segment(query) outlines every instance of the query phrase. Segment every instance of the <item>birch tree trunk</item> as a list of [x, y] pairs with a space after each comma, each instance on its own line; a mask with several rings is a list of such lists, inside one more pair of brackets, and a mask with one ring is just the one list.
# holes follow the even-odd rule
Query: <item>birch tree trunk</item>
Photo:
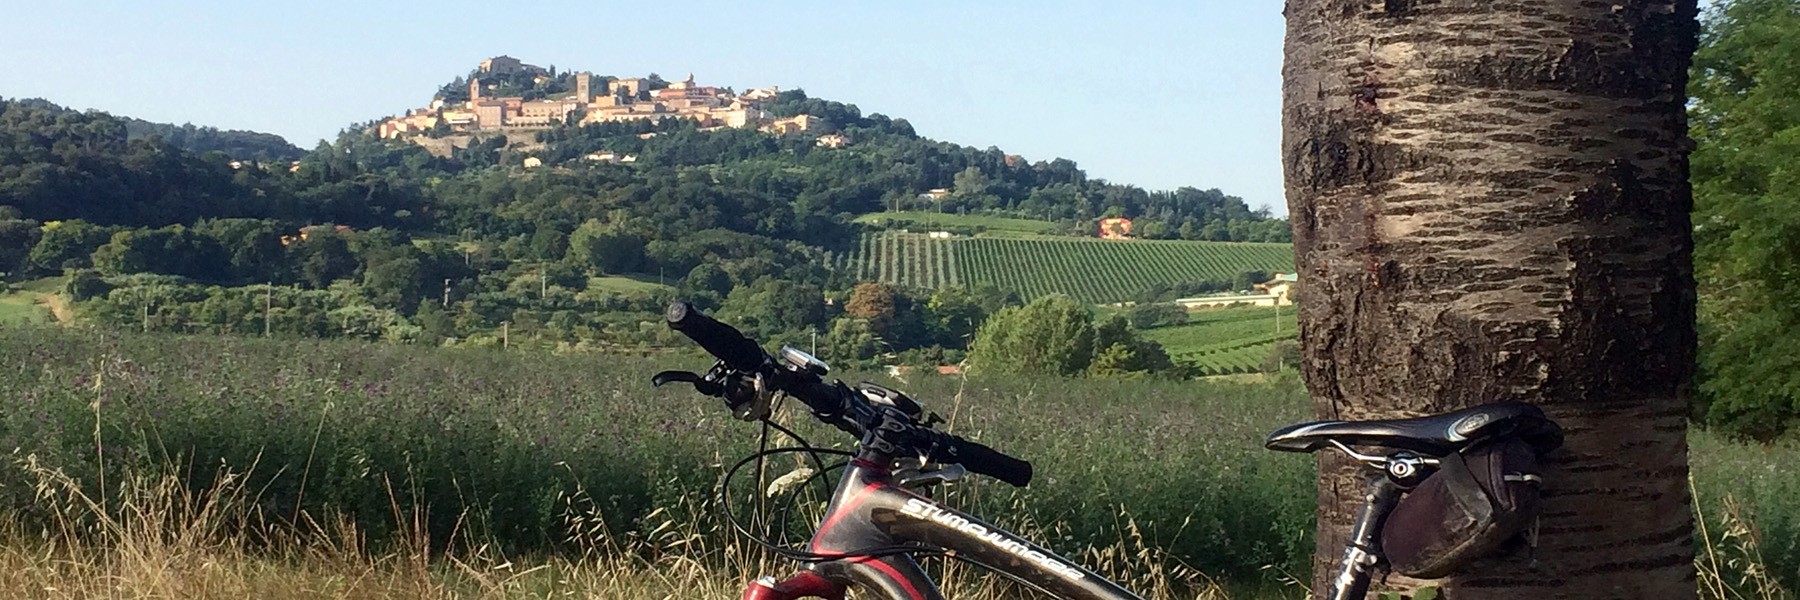
[[[1567, 446], [1548, 458], [1546, 503], [1536, 552], [1486, 560], [1439, 585], [1447, 598], [1692, 598], [1696, 596], [1685, 439], [1695, 339], [1684, 88], [1697, 33], [1695, 0], [1288, 0], [1283, 115], [1285, 180], [1300, 278], [1299, 304], [1305, 379], [1321, 418], [1356, 419], [1416, 416], [1501, 400], [1538, 403], [1567, 429]], [[1319, 594], [1342, 547], [1361, 489], [1361, 476], [1337, 456], [1321, 456], [1314, 591]], [[1422, 584], [1395, 576], [1386, 585], [1402, 591]]]

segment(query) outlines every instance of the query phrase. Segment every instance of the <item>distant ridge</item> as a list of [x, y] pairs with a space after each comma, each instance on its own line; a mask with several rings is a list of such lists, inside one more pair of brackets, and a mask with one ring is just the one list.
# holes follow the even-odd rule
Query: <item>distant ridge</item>
[[[114, 114], [114, 118], [124, 122], [128, 139], [140, 139], [157, 135], [166, 143], [197, 154], [216, 151], [224, 153], [236, 160], [279, 161], [297, 161], [306, 152], [276, 134], [243, 130], [224, 130], [209, 126], [197, 126], [190, 123], [179, 125], [153, 122]], [[80, 113], [84, 112], [41, 98], [23, 98], [8, 101], [22, 106], [46, 111], [53, 114]]]

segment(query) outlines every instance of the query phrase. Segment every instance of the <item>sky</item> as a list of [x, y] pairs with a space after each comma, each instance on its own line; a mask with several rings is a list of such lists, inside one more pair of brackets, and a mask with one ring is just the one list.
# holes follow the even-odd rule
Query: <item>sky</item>
[[537, 65], [626, 77], [656, 73], [672, 81], [693, 73], [698, 83], [744, 89], [774, 85], [908, 120], [922, 136], [982, 148], [994, 146], [1032, 161], [1071, 158], [1092, 176], [1160, 191], [1185, 186], [1218, 189], [1284, 215], [1279, 151], [1280, 63], [1283, 24], [1280, 3], [1183, 0], [1088, 2], [851, 1], [823, 2], [562, 2], [339, 2], [55, 1], [0, 0], [0, 98], [40, 97], [59, 104], [155, 121], [271, 132], [307, 149], [348, 126], [422, 107], [439, 87], [490, 56], [506, 54]]

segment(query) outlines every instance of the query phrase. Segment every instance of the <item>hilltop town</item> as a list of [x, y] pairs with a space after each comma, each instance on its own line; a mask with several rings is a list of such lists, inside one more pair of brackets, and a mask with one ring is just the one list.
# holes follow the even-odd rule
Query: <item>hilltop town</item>
[[[758, 128], [779, 136], [818, 128], [818, 118], [804, 114], [778, 119], [760, 107], [776, 99], [780, 91], [777, 87], [758, 88], [739, 94], [728, 88], [698, 85], [691, 74], [683, 81], [667, 82], [656, 77], [636, 78], [599, 77], [585, 71], [565, 75], [503, 55], [484, 60], [466, 82], [466, 99], [441, 92], [429, 105], [380, 122], [377, 132], [381, 138], [392, 139], [423, 134], [453, 134], [475, 132], [517, 132], [543, 129], [567, 123], [584, 124], [666, 119], [671, 118], [694, 120], [701, 128]], [[843, 139], [820, 140], [822, 145], [842, 145]], [[531, 89], [519, 94], [521, 86], [511, 82], [528, 82]], [[533, 93], [548, 88], [555, 94]], [[507, 89], [517, 93], [503, 95]]]

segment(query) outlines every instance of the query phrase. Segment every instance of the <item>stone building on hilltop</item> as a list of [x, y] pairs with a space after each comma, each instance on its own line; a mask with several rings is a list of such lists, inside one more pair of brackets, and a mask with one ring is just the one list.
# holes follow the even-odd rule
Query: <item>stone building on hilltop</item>
[[[740, 96], [726, 88], [698, 85], [693, 75], [653, 91], [653, 79], [626, 78], [609, 80], [605, 94], [594, 94], [592, 73], [574, 73], [572, 91], [557, 97], [529, 100], [517, 96], [486, 97], [480, 77], [470, 78], [467, 101], [459, 104], [436, 99], [428, 108], [410, 110], [403, 116], [388, 119], [379, 124], [377, 134], [386, 140], [429, 132], [442, 126], [452, 132], [497, 131], [554, 127], [579, 114], [581, 124], [676, 118], [691, 119], [703, 128], [759, 128], [781, 136], [816, 128], [822, 123], [808, 114], [777, 120], [760, 106], [774, 100], [780, 92], [776, 87], [759, 88]], [[481, 73], [508, 76], [520, 73], [548, 73], [539, 67], [503, 55], [484, 60], [478, 68]]]

